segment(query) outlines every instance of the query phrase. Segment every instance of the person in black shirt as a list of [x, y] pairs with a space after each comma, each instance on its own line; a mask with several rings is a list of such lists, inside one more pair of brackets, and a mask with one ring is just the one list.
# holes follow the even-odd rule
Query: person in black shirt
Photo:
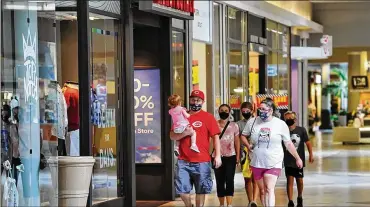
[[[297, 167], [295, 158], [284, 148], [284, 160], [285, 172], [287, 179], [287, 193], [289, 201], [288, 207], [294, 207], [294, 203], [292, 199], [293, 195], [293, 190], [294, 178], [296, 179], [298, 194], [297, 203], [297, 207], [303, 207], [303, 200], [302, 196], [303, 190], [303, 181], [304, 173], [303, 168], [299, 168]], [[304, 143], [307, 147], [309, 152], [309, 162], [313, 164], [314, 160], [311, 143], [310, 143], [306, 129], [303, 127], [297, 126], [297, 121], [296, 112], [289, 111], [284, 114], [284, 118], [286, 123], [289, 127], [290, 131], [291, 139], [299, 154], [303, 162], [303, 167], [305, 167], [305, 150]]]

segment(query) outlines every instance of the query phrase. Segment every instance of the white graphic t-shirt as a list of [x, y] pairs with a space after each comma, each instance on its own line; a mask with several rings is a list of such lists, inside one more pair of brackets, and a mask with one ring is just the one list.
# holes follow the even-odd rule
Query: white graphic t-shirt
[[284, 153], [282, 143], [282, 141], [290, 141], [290, 132], [288, 127], [285, 122], [280, 119], [273, 117], [271, 121], [266, 122], [262, 121], [259, 117], [248, 120], [246, 126], [244, 129], [242, 134], [245, 136], [250, 137], [250, 141], [252, 145], [253, 150], [253, 154], [251, 160], [251, 167], [268, 169], [275, 168], [282, 168], [282, 165], [284, 157]]

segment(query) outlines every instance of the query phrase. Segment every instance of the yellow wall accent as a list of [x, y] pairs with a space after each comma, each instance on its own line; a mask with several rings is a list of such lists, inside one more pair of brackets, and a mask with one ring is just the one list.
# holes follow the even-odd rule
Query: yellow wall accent
[[310, 60], [309, 63], [333, 63], [348, 62], [349, 60], [349, 53], [354, 52], [358, 52], [367, 51], [367, 59], [370, 59], [370, 47], [345, 47], [343, 48], [333, 48], [333, 55], [327, 59], [315, 60]]
[[266, 1], [269, 3], [286, 10], [310, 20], [312, 19], [312, 3], [309, 1]]

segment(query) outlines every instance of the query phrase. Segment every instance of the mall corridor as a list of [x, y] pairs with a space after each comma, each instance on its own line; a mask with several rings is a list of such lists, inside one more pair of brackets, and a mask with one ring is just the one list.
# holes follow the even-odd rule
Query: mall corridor
[[[370, 206], [370, 197], [368, 196], [370, 192], [370, 161], [368, 158], [370, 154], [370, 145], [343, 145], [340, 143], [332, 143], [332, 134], [323, 134], [319, 133], [314, 137], [310, 137], [314, 145], [315, 162], [307, 165], [305, 172], [304, 206]], [[236, 178], [236, 183], [235, 188], [236, 192], [233, 206], [247, 206], [248, 200], [244, 191], [244, 181], [241, 173], [237, 173]], [[287, 206], [287, 201], [285, 189], [286, 178], [284, 174], [279, 178], [276, 190], [276, 206]], [[214, 187], [214, 193], [206, 199], [205, 206], [219, 206]], [[162, 205], [167, 207], [174, 206], [184, 206], [179, 198], [175, 201]], [[296, 198], [296, 189], [295, 194], [294, 198]]]

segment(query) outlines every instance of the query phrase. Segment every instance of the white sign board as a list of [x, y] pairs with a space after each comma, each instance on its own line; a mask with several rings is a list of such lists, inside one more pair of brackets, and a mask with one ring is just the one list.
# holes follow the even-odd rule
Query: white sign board
[[323, 49], [323, 54], [326, 56], [332, 56], [333, 48], [332, 36], [326, 35], [322, 35], [324, 36], [320, 39], [321, 45], [322, 51]]
[[212, 19], [212, 15], [211, 11], [212, 1], [194, 1], [194, 8], [195, 8], [193, 24], [193, 39], [202, 41], [207, 42], [212, 42], [212, 23], [211, 25]]

